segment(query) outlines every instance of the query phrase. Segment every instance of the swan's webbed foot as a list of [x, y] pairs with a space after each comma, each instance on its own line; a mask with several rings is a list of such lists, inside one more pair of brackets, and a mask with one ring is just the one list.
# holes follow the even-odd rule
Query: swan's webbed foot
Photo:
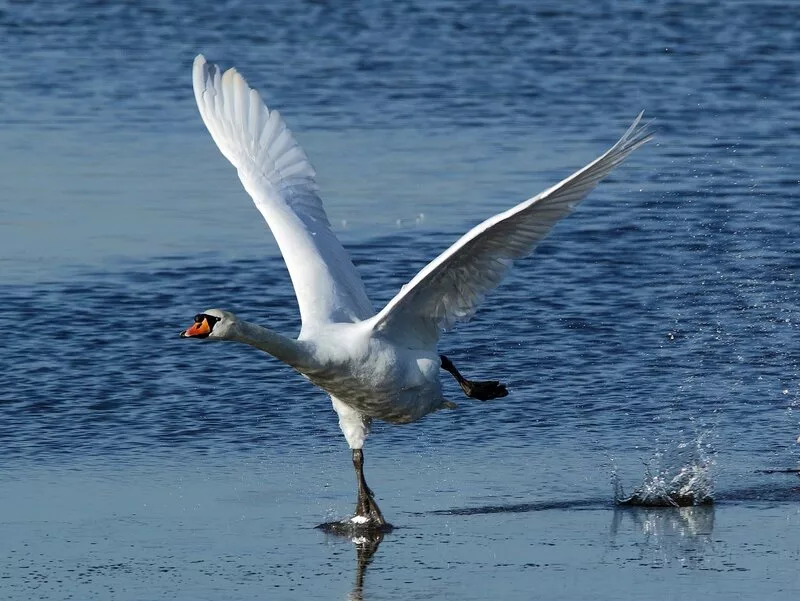
[[353, 449], [352, 457], [358, 484], [358, 496], [355, 514], [351, 517], [340, 521], [321, 524], [317, 527], [328, 533], [348, 537], [366, 537], [370, 538], [380, 536], [393, 530], [393, 526], [386, 522], [375, 500], [373, 491], [366, 484], [363, 471], [363, 449]]
[[385, 526], [386, 522], [374, 498], [374, 495], [368, 487], [363, 493], [360, 491], [356, 506], [355, 515], [351, 518], [351, 522], [356, 525], [362, 526], [367, 529], [377, 529], [379, 530]]
[[472, 381], [464, 378], [451, 361], [445, 355], [440, 355], [441, 367], [452, 374], [464, 392], [469, 397], [484, 401], [507, 396], [508, 392], [506, 386], [498, 381]]
[[353, 462], [357, 477], [358, 487], [358, 495], [355, 514], [349, 521], [355, 529], [362, 531], [373, 532], [386, 532], [391, 530], [392, 526], [386, 522], [375, 499], [372, 490], [367, 486], [363, 471], [363, 453], [362, 449], [353, 449]]
[[484, 401], [507, 396], [508, 392], [507, 387], [498, 381], [471, 381], [465, 380], [459, 383], [462, 389], [468, 397], [474, 398], [479, 400]]

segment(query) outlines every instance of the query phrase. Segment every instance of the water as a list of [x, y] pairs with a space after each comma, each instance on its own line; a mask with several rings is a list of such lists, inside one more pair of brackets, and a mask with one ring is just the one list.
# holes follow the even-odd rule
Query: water
[[[0, 297], [4, 319], [0, 364], [0, 439], [3, 451], [0, 597], [12, 599], [441, 599], [555, 599], [796, 598], [800, 483], [790, 471], [799, 459], [798, 289], [797, 204], [800, 120], [798, 6], [763, 2], [693, 3], [456, 3], [439, 0], [422, 4], [395, 2], [348, 8], [326, 3], [8, 3], [0, 5], [1, 86], [0, 91]], [[290, 334], [299, 330], [295, 300], [277, 248], [197, 117], [189, 79], [195, 53], [240, 69], [284, 115], [316, 165], [332, 223], [354, 257], [377, 308], [467, 228], [557, 181], [611, 145], [641, 108], [655, 120], [657, 141], [638, 151], [526, 260], [468, 324], [443, 338], [441, 347], [466, 374], [508, 382], [511, 396], [486, 404], [466, 401], [451, 382], [447, 391], [460, 407], [402, 428], [377, 424], [365, 450], [367, 476], [395, 530], [378, 544], [327, 537], [312, 526], [350, 513], [356, 492], [347, 450], [326, 396], [267, 356], [237, 346], [193, 344], [176, 336], [199, 310], [220, 306]], [[713, 491], [715, 505], [678, 508], [614, 508], [614, 478], [628, 491], [647, 491], [681, 473], [693, 475], [694, 492]]]

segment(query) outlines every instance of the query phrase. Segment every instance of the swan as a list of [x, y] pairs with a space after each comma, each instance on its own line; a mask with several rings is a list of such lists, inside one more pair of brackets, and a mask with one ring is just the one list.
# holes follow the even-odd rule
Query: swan
[[507, 388], [498, 381], [473, 381], [465, 378], [447, 357], [436, 352], [441, 332], [472, 316], [483, 297], [499, 284], [515, 260], [528, 256], [556, 222], [567, 215], [615, 167], [652, 137], [640, 114], [618, 142], [598, 158], [547, 190], [478, 224], [427, 265], [376, 314], [358, 272], [332, 230], [320, 198], [313, 167], [277, 110], [270, 110], [234, 67], [224, 71], [198, 54], [193, 65], [193, 87], [200, 116], [220, 151], [236, 168], [243, 187], [249, 193], [279, 245], [295, 291], [303, 324], [296, 340], [216, 308], [196, 315], [193, 324], [181, 333], [181, 337], [212, 341], [236, 341], [255, 347], [281, 360], [329, 394], [341, 429], [350, 448], [357, 481], [357, 508], [348, 523], [376, 531], [389, 528], [365, 479], [363, 446], [373, 418], [399, 424], [411, 423], [432, 412], [457, 406], [443, 397], [440, 369], [451, 373], [468, 397], [485, 400], [506, 396]]

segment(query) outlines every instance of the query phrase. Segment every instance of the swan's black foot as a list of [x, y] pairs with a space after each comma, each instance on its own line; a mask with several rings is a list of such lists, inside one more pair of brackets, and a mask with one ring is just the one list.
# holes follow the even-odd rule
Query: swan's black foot
[[468, 397], [474, 398], [483, 401], [504, 397], [508, 395], [508, 391], [505, 385], [497, 381], [471, 381], [465, 379], [459, 383], [462, 389]]
[[376, 529], [379, 531], [387, 524], [374, 498], [374, 494], [368, 487], [364, 486], [363, 488], [359, 487], [359, 494], [357, 502], [355, 515], [350, 520], [354, 525], [361, 526], [368, 530]]
[[459, 372], [451, 361], [445, 355], [440, 355], [441, 367], [452, 374], [461, 387], [465, 394], [469, 397], [484, 401], [507, 396], [508, 392], [506, 386], [498, 381], [472, 381], [467, 379]]
[[383, 535], [391, 532], [395, 528], [390, 524], [385, 522], [379, 523], [368, 521], [365, 522], [360, 520], [359, 516], [354, 516], [340, 521], [323, 523], [315, 527], [329, 534], [360, 540], [353, 542], [361, 542], [362, 537], [366, 541], [380, 537], [381, 541]]
[[348, 519], [338, 523], [338, 532], [354, 536], [364, 534], [384, 533], [392, 530], [392, 526], [386, 522], [374, 498], [374, 494], [365, 481], [363, 470], [363, 449], [353, 449], [353, 462], [357, 477], [358, 493], [355, 515]]
[[362, 537], [372, 538], [393, 531], [393, 526], [387, 523], [374, 499], [374, 495], [368, 487], [359, 487], [359, 494], [357, 502], [355, 516], [339, 521], [322, 524], [317, 527], [328, 533], [340, 536], [361, 538]]
[[372, 490], [368, 487], [363, 474], [363, 449], [353, 449], [353, 462], [356, 473], [358, 486], [358, 494], [355, 513], [352, 517], [340, 521], [321, 524], [318, 528], [330, 534], [349, 537], [364, 538], [370, 538], [393, 531], [393, 526], [386, 522], [375, 499]]

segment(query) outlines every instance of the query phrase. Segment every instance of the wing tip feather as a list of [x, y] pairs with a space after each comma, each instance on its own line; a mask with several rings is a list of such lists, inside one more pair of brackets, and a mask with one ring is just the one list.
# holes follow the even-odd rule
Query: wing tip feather
[[645, 111], [643, 109], [637, 116], [620, 139], [615, 146], [624, 147], [628, 153], [640, 147], [654, 138], [653, 124], [656, 119], [650, 119], [642, 123]]
[[[372, 327], [377, 330], [391, 330], [394, 312], [402, 312], [402, 305], [416, 303], [420, 293], [418, 286], [427, 281], [435, 281], [455, 256], [492, 228], [497, 228], [498, 235], [502, 235], [501, 252], [491, 242], [484, 245], [483, 252], [498, 265], [490, 262], [483, 275], [484, 279], [470, 286], [460, 285], [459, 290], [467, 300], [457, 298], [448, 307], [449, 299], [433, 298], [436, 310], [429, 320], [420, 317], [418, 311], [413, 312], [420, 328], [425, 329], [430, 341], [436, 342], [440, 329], [450, 329], [458, 322], [469, 318], [488, 292], [496, 286], [511, 267], [513, 260], [530, 254], [541, 239], [545, 237], [551, 227], [579, 204], [604, 177], [626, 159], [628, 155], [654, 137], [651, 127], [653, 120], [642, 123], [645, 111], [641, 111], [619, 140], [603, 154], [554, 186], [506, 211], [496, 214], [473, 228], [427, 265], [372, 318]], [[524, 222], [515, 223], [514, 227], [527, 234], [528, 239], [517, 240], [503, 232], [501, 223], [535, 206], [539, 216], [551, 213], [542, 225], [534, 223], [530, 228], [522, 227]], [[547, 205], [548, 197], [557, 202], [552, 208]], [[402, 323], [406, 330], [409, 324]]]
[[[205, 124], [223, 154], [239, 169], [245, 164], [267, 170], [263, 173], [273, 185], [280, 187], [286, 180], [285, 174], [275, 165], [283, 165], [289, 158], [295, 168], [289, 177], [302, 175], [306, 184], [316, 190], [316, 173], [307, 156], [285, 123], [279, 111], [269, 109], [258, 92], [248, 84], [246, 80], [234, 66], [224, 71], [219, 66], [208, 62], [203, 54], [198, 54], [193, 61], [193, 86], [198, 107]], [[284, 154], [292, 151], [294, 156], [282, 160]]]

